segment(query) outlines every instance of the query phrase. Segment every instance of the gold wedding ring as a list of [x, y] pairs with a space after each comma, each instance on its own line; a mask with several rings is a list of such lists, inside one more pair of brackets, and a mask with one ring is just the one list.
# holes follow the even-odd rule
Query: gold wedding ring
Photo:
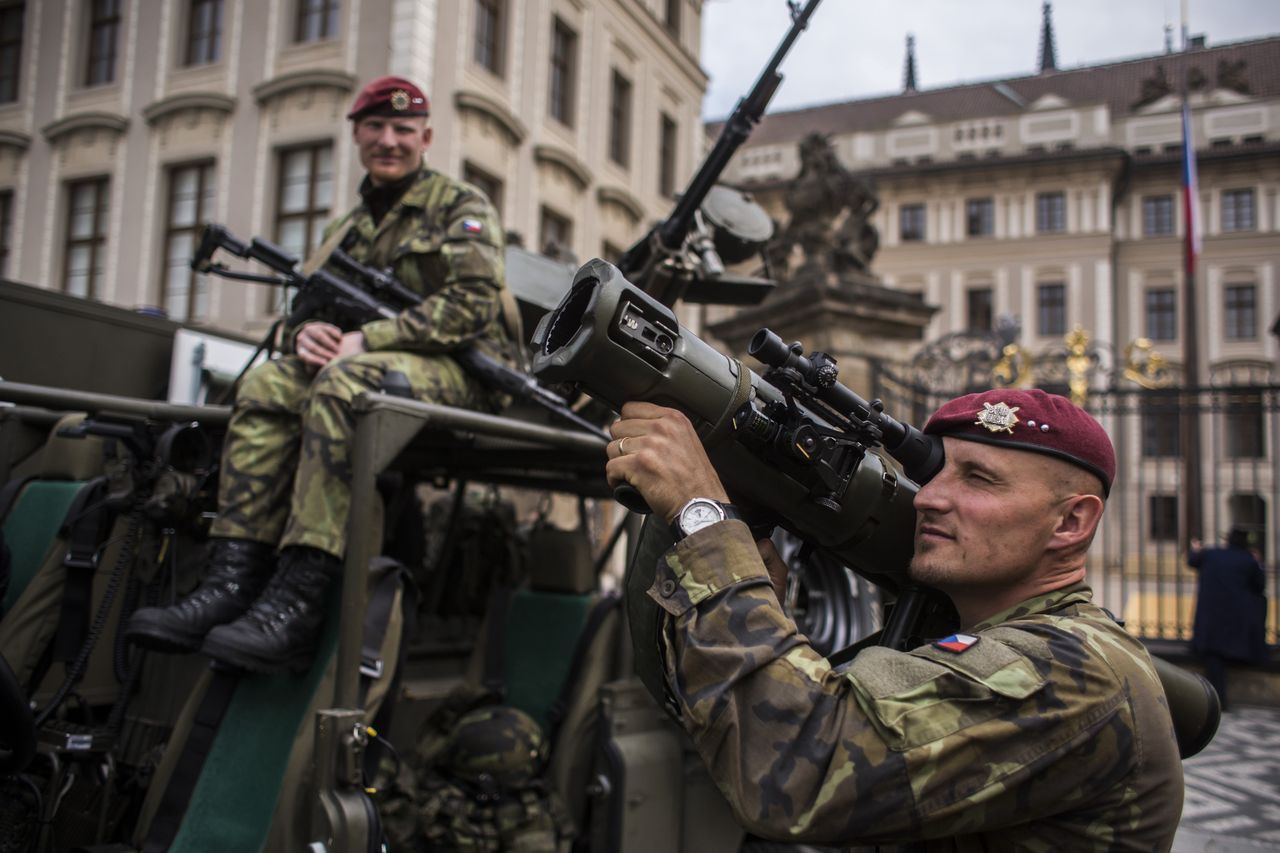
[[619, 456], [624, 456], [628, 454], [625, 448], [625, 443], [629, 437], [623, 437], [623, 438], [619, 440], [618, 449], [619, 447]]

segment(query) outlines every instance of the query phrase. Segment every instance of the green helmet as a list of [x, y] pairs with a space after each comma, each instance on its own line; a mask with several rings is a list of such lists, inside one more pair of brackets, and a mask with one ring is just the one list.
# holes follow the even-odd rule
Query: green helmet
[[471, 711], [457, 720], [444, 753], [444, 766], [457, 778], [481, 783], [487, 778], [504, 788], [516, 788], [524, 785], [540, 774], [545, 764], [547, 749], [545, 738], [538, 724], [527, 714], [517, 709], [505, 706], [488, 706]]

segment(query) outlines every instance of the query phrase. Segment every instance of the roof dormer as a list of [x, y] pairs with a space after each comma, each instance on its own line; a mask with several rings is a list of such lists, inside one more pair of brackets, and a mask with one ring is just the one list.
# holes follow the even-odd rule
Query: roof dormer
[[1028, 110], [1033, 111], [1042, 111], [1060, 109], [1070, 106], [1070, 102], [1058, 95], [1050, 93], [1048, 93], [1039, 97], [1028, 106]]

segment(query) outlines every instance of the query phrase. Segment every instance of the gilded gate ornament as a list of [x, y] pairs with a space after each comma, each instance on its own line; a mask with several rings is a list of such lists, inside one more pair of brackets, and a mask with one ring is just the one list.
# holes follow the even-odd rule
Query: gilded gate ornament
[[1126, 379], [1148, 390], [1169, 386], [1172, 380], [1167, 359], [1160, 353], [1156, 351], [1150, 339], [1140, 336], [1125, 347], [1124, 352], [1126, 365], [1123, 374]]

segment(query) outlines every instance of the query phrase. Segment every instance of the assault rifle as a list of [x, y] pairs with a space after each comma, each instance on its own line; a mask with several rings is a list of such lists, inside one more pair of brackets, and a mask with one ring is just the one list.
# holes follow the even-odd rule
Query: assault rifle
[[[390, 273], [361, 263], [340, 248], [335, 248], [325, 264], [343, 273], [340, 277], [323, 268], [306, 275], [299, 269], [299, 259], [274, 243], [256, 237], [244, 243], [222, 225], [207, 224], [190, 266], [196, 271], [226, 278], [288, 287], [297, 290], [285, 322], [291, 328], [311, 318], [331, 318], [346, 332], [373, 320], [394, 318], [401, 312], [419, 304], [423, 298], [407, 288]], [[529, 375], [508, 366], [471, 346], [448, 353], [470, 374], [495, 390], [538, 404], [559, 419], [607, 440], [609, 435], [599, 426], [572, 410], [567, 400], [541, 385]], [[220, 248], [242, 259], [257, 261], [275, 271], [275, 276], [233, 270], [211, 259]]]

